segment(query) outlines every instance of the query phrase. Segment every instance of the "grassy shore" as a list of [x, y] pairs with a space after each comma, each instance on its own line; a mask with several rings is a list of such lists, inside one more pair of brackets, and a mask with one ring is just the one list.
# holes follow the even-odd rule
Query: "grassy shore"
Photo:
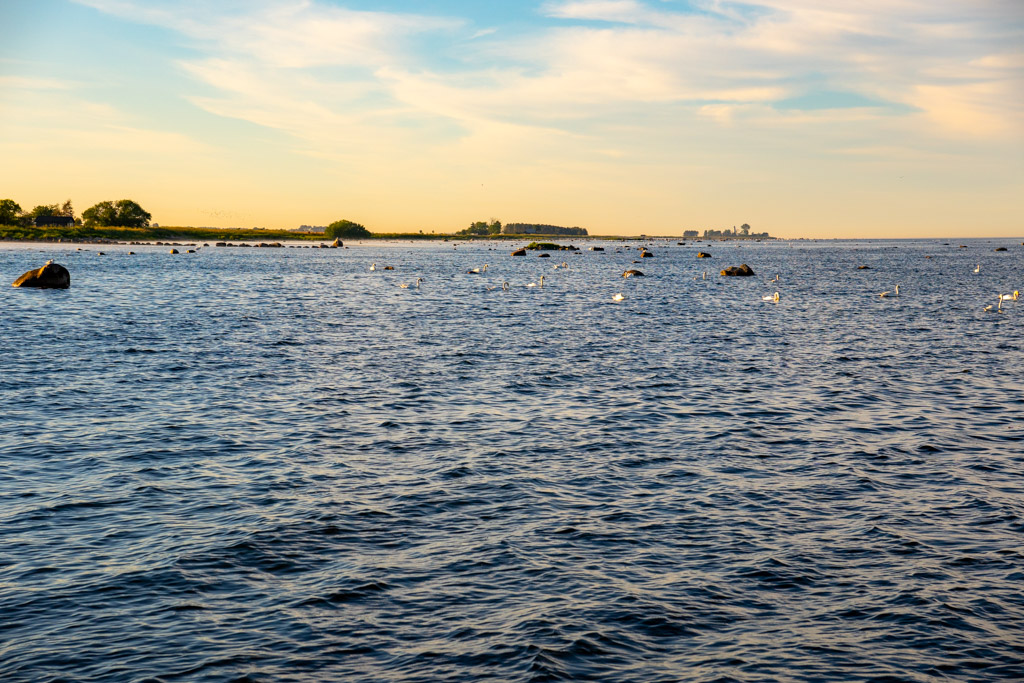
[[[196, 241], [203, 242], [228, 241], [261, 242], [290, 240], [311, 241], [330, 241], [321, 233], [305, 233], [280, 230], [267, 230], [179, 227], [156, 227], [136, 228], [75, 226], [71, 228], [7, 226], [0, 225], [0, 241], [58, 241], [75, 242], [114, 241], [118, 242], [171, 241]], [[609, 241], [642, 239], [636, 236], [617, 236], [601, 235], [579, 236], [543, 235], [536, 234], [475, 236], [416, 232], [412, 233], [374, 233], [368, 238], [358, 239], [401, 240], [496, 241], [505, 242], [535, 241], [539, 238], [567, 243], [586, 240], [600, 240]], [[726, 238], [685, 238], [657, 236], [647, 238], [664, 240], [685, 239], [689, 241], [719, 241]], [[731, 237], [730, 239], [751, 239]]]
[[[0, 226], [0, 241], [88, 241], [111, 240], [119, 242], [148, 241], [235, 241], [258, 242], [290, 240], [329, 241], [322, 233], [305, 233], [280, 230], [227, 229], [215, 228], [167, 227], [124, 228], [120, 227], [42, 227]], [[357, 239], [404, 240], [450, 240], [517, 241], [537, 239], [538, 235], [457, 236], [453, 234], [417, 233], [373, 233], [370, 237]], [[569, 241], [588, 238], [551, 236], [551, 238]]]
[[0, 226], [0, 241], [79, 241], [112, 240], [121, 242], [186, 240], [197, 241], [266, 241], [297, 240], [326, 241], [324, 234], [301, 233], [279, 230], [220, 229], [214, 228], [168, 227], [123, 228], [119, 227], [42, 227]]

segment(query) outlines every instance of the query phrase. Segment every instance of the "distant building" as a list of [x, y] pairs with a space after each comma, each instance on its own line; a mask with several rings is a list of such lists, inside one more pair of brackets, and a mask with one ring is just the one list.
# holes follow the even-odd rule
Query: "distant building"
[[695, 230], [687, 230], [683, 232], [683, 237], [688, 238], [697, 238], [699, 235], [699, 231]]
[[37, 216], [34, 222], [35, 227], [70, 227], [74, 226], [74, 218], [67, 216]]

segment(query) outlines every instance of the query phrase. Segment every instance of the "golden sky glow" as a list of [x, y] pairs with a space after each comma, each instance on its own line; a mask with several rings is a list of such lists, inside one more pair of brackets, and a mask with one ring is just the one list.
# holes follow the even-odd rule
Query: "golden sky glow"
[[454, 231], [482, 218], [583, 226], [595, 234], [669, 234], [750, 223], [755, 230], [788, 237], [1012, 236], [1024, 234], [1024, 8], [1019, 1], [976, 2], [759, 0], [745, 3], [602, 0], [506, 3], [500, 7], [458, 1], [425, 3], [270, 0], [212, 3], [183, 0], [42, 0], [0, 4], [0, 21], [13, 38], [0, 44], [0, 195], [27, 207], [71, 198], [79, 212], [102, 199], [134, 198], [161, 224], [291, 228], [349, 217], [376, 231]]

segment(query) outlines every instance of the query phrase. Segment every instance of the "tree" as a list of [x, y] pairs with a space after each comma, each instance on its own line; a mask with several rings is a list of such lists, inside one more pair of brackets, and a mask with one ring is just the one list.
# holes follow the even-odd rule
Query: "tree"
[[338, 238], [366, 238], [371, 236], [370, 231], [362, 225], [348, 220], [340, 220], [329, 224], [325, 230], [325, 237], [329, 239]]
[[0, 201], [0, 225], [15, 225], [20, 222], [22, 210], [19, 204], [10, 199], [4, 199]]
[[64, 202], [59, 209], [58, 215], [69, 217], [73, 219], [75, 218], [71, 200], [69, 199]]
[[740, 228], [742, 232], [743, 235], [749, 235], [750, 231], [751, 228], [750, 228], [749, 224], [744, 223]]
[[501, 222], [497, 219], [492, 218], [490, 223], [488, 226], [488, 234], [492, 235], [496, 235], [501, 233], [502, 226]]
[[35, 207], [27, 214], [27, 218], [30, 223], [42, 216], [55, 216], [60, 215], [60, 210], [57, 204], [51, 205], [39, 205]]
[[111, 201], [101, 202], [84, 211], [82, 216], [87, 226], [132, 227], [147, 227], [151, 219], [151, 214], [147, 212], [138, 204], [131, 200], [123, 199], [115, 202]]

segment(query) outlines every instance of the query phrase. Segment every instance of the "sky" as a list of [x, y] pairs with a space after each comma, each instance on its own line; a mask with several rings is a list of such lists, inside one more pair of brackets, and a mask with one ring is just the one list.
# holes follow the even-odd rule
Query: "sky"
[[493, 3], [463, 0], [0, 0], [0, 198], [12, 198], [24, 208], [72, 200], [78, 213], [99, 201], [132, 198], [164, 225], [289, 228], [349, 218], [376, 232], [451, 232], [487, 219], [586, 227], [591, 234], [664, 235], [741, 225], [787, 238], [1024, 237], [1024, 1], [1015, 0], [550, 0]]

